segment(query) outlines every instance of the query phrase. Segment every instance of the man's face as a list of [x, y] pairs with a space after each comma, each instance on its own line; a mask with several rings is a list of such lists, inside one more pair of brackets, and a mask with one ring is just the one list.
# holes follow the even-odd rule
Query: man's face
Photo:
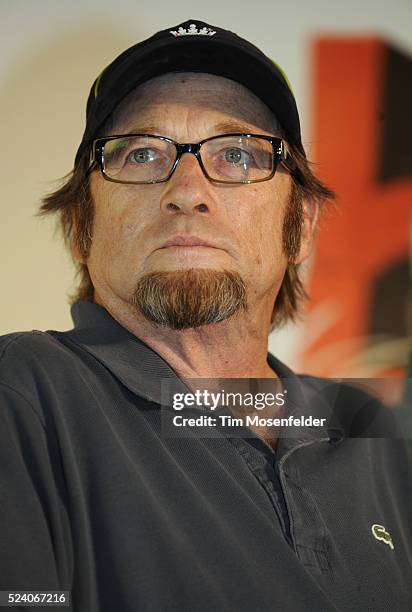
[[[268, 320], [288, 262], [282, 247], [282, 225], [291, 190], [291, 176], [279, 167], [273, 179], [261, 183], [234, 185], [213, 183], [204, 176], [197, 160], [192, 154], [184, 154], [170, 180], [165, 183], [142, 185], [109, 183], [96, 170], [91, 177], [91, 191], [95, 206], [92, 244], [87, 264], [95, 290], [95, 301], [107, 306], [121, 303], [142, 312], [137, 303], [147, 279], [162, 278], [162, 283], [153, 290], [153, 286], [143, 289], [150, 294], [179, 287], [174, 299], [198, 283], [200, 288], [209, 282], [215, 285], [211, 300], [211, 307], [228, 288], [228, 283], [218, 284], [228, 275], [236, 280], [238, 305], [226, 310], [220, 318], [203, 318], [199, 324], [222, 320], [244, 306]], [[245, 87], [228, 79], [207, 74], [181, 73], [158, 77], [137, 88], [114, 114], [111, 134], [150, 133], [166, 136], [180, 143], [195, 143], [212, 136], [233, 132], [244, 132], [272, 135], [280, 134], [275, 119], [267, 107]], [[212, 246], [163, 246], [176, 236], [201, 238]], [[191, 324], [180, 321], [179, 327], [197, 327], [192, 316]], [[199, 304], [194, 304], [194, 311], [199, 310]]]

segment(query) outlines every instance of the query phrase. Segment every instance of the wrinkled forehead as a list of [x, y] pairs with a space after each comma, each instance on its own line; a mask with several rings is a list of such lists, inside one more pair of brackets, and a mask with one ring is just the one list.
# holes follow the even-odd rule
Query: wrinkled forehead
[[275, 134], [281, 134], [281, 127], [273, 112], [255, 94], [240, 83], [227, 78], [207, 73], [189, 72], [172, 72], [151, 79], [133, 90], [117, 107], [113, 113], [107, 126], [110, 131], [116, 128], [126, 129], [142, 119], [148, 120], [152, 119], [179, 116], [183, 110], [196, 116], [196, 112], [201, 112], [203, 116], [208, 112], [212, 115], [226, 117], [229, 125], [233, 122], [234, 126], [250, 125]]

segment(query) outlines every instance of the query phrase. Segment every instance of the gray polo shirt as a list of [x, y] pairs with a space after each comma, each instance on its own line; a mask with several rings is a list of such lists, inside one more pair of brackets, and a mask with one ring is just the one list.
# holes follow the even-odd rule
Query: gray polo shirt
[[169, 437], [162, 435], [161, 381], [168, 378], [179, 384], [176, 374], [161, 357], [115, 321], [103, 307], [81, 301], [72, 306], [73, 331], [35, 331], [8, 334], [0, 338], [0, 590], [72, 590], [72, 609], [79, 612], [234, 611], [412, 611], [412, 488], [406, 446], [386, 410], [361, 391], [309, 377], [298, 377], [269, 353], [267, 361], [293, 393], [289, 410], [328, 416], [325, 427], [301, 427], [294, 435], [280, 438], [276, 453], [256, 435], [230, 435]]

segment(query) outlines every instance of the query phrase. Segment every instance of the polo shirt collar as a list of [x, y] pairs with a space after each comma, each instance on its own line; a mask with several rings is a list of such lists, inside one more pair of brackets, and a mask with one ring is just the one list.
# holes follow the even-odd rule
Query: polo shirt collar
[[[133, 393], [162, 406], [162, 379], [173, 379], [173, 390], [188, 393], [188, 388], [164, 359], [146, 344], [117, 322], [105, 308], [95, 303], [84, 301], [76, 301], [71, 308], [71, 314], [74, 324], [74, 329], [64, 333], [65, 337], [82, 347], [102, 364]], [[318, 416], [323, 413], [330, 416], [330, 408], [318, 394], [313, 402], [313, 389], [305, 383], [305, 378], [297, 376], [294, 372], [274, 356], [268, 352], [268, 363], [282, 381], [288, 393], [286, 403], [287, 415], [304, 416]], [[315, 440], [329, 435], [327, 427], [294, 427], [292, 437], [301, 441]], [[313, 411], [316, 403], [316, 413]]]
[[66, 333], [66, 337], [80, 345], [95, 357], [123, 383], [130, 391], [152, 402], [161, 404], [161, 379], [177, 379], [177, 375], [164, 359], [138, 338], [115, 320], [105, 308], [95, 303], [84, 301], [76, 301], [71, 308], [71, 314], [74, 324], [74, 329]]

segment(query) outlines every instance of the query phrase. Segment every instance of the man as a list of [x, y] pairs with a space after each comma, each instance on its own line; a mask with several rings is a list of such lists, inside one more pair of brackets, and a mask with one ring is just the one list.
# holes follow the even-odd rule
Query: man
[[[362, 390], [296, 375], [266, 351], [271, 328], [294, 316], [304, 291], [297, 271], [311, 250], [320, 208], [331, 193], [312, 173], [305, 157], [294, 96], [282, 71], [257, 48], [228, 31], [193, 20], [161, 32], [122, 53], [94, 82], [88, 99], [86, 128], [69, 181], [44, 201], [42, 212], [59, 212], [65, 237], [80, 271], [81, 283], [72, 307], [74, 330], [16, 333], [1, 337], [1, 468], [2, 486], [0, 543], [1, 589], [9, 591], [71, 591], [71, 609], [87, 612], [107, 611], [372, 610], [411, 610], [411, 485], [405, 447], [385, 410]], [[229, 415], [226, 386], [241, 397], [265, 390], [262, 414], [274, 419], [254, 419], [261, 406], [233, 411], [245, 418], [226, 426]], [[219, 406], [193, 400], [203, 383], [221, 392]]]

